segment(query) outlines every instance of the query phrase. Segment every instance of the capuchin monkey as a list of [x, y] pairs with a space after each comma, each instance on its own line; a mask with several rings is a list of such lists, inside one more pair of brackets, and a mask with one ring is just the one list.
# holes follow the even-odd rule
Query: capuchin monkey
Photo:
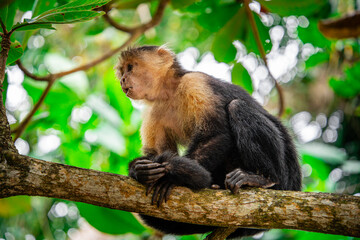
[[[296, 151], [292, 140], [287, 131], [280, 121], [265, 110], [244, 90], [240, 87], [215, 78], [204, 73], [184, 70], [179, 64], [174, 53], [162, 46], [143, 46], [136, 48], [131, 48], [121, 53], [120, 61], [116, 68], [123, 92], [131, 99], [143, 101], [147, 106], [141, 129], [144, 156], [134, 159], [129, 165], [129, 175], [147, 187], [147, 194], [153, 190], [152, 203], [159, 206], [168, 200], [171, 190], [176, 186], [183, 186], [196, 190], [218, 186], [222, 189], [228, 189], [236, 195], [241, 187], [246, 186], [296, 191], [301, 189], [301, 174]], [[217, 227], [174, 222], [140, 214], [146, 224], [166, 234], [184, 235], [209, 232]], [[255, 229], [239, 228], [227, 238], [253, 235], [265, 230]], [[181, 157], [177, 150], [178, 145], [186, 146], [186, 153]]]

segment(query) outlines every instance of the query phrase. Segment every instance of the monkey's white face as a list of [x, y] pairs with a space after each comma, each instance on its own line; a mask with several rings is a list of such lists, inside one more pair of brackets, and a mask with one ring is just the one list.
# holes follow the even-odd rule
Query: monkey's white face
[[164, 100], [169, 98], [169, 82], [172, 78], [167, 75], [173, 62], [172, 54], [163, 49], [155, 51], [142, 53], [140, 57], [132, 56], [128, 58], [123, 58], [117, 68], [117, 74], [120, 79], [121, 86], [124, 93], [130, 98], [137, 100], [147, 100], [149, 101]]
[[152, 96], [153, 84], [154, 80], [151, 75], [144, 67], [140, 68], [137, 62], [128, 62], [119, 68], [121, 76], [120, 79], [120, 83], [123, 91], [126, 95], [128, 97], [135, 100], [146, 100], [153, 101]]

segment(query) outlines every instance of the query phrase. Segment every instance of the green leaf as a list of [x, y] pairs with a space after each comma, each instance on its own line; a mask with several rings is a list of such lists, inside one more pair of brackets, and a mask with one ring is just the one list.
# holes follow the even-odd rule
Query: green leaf
[[345, 67], [344, 73], [345, 71], [345, 77], [340, 79], [332, 78], [330, 78], [329, 83], [329, 84], [336, 94], [340, 96], [341, 97], [350, 99], [351, 98], [355, 97], [360, 94], [360, 82], [358, 78], [360, 74], [360, 63], [358, 63], [350, 67], [346, 68]]
[[359, 93], [358, 89], [354, 88], [350, 85], [348, 81], [340, 80], [339, 80], [335, 78], [330, 78], [329, 83], [330, 86], [337, 95], [341, 97], [349, 99], [354, 97]]
[[[0, 17], [2, 21], [3, 21], [5, 25], [7, 30], [10, 30], [13, 25], [14, 20], [18, 4], [15, 0], [14, 2], [13, 2], [9, 5], [5, 6], [5, 7], [0, 9]], [[0, 28], [0, 32], [3, 32], [3, 30], [1, 26]]]
[[49, 10], [32, 19], [27, 20], [22, 23], [18, 23], [13, 29], [17, 30], [30, 25], [43, 24], [64, 24], [78, 22], [82, 21], [86, 21], [102, 15], [105, 13], [103, 12], [98, 12], [93, 10], [109, 2], [111, 0], [93, 0], [95, 1], [87, 0], [76, 0], [69, 3]]
[[104, 81], [106, 92], [106, 94], [109, 98], [109, 102], [112, 107], [118, 111], [118, 113], [125, 123], [130, 124], [131, 118], [131, 114], [133, 110], [133, 107], [128, 97], [126, 97], [126, 96], [121, 89], [120, 82], [116, 79], [114, 71], [110, 68], [104, 75]]
[[217, 32], [236, 14], [240, 7], [240, 4], [236, 3], [231, 3], [233, 4], [226, 4], [220, 5], [214, 4], [207, 6], [203, 13], [199, 15], [197, 19], [200, 25], [206, 29], [212, 32]]
[[41, 18], [47, 15], [55, 14], [56, 13], [60, 13], [82, 11], [88, 11], [93, 10], [100, 7], [100, 6], [104, 5], [109, 2], [111, 1], [109, 0], [76, 0], [70, 2], [66, 4], [49, 10], [43, 13], [36, 17], [37, 18]]
[[77, 22], [82, 21], [86, 21], [104, 14], [103, 12], [87, 11], [76, 10], [74, 11], [52, 12], [48, 14], [39, 16], [28, 23], [23, 23], [19, 25], [24, 26], [25, 26], [29, 24], [36, 24], [40, 23], [47, 24], [64, 24]]
[[237, 51], [234, 45], [232, 44], [234, 40], [239, 39], [244, 39], [247, 33], [247, 24], [245, 12], [245, 8], [243, 7], [239, 9], [239, 10], [231, 20], [227, 22], [225, 26], [216, 34], [211, 49], [213, 53], [216, 60], [222, 62], [230, 62], [234, 60], [236, 55]]
[[70, 165], [73, 166], [84, 168], [90, 168], [91, 166], [91, 155], [90, 157], [91, 152], [85, 151], [80, 142], [75, 139], [72, 139], [70, 143], [63, 143], [61, 144], [61, 148], [65, 157], [65, 163]]
[[325, 162], [325, 163], [332, 164], [336, 165], [344, 163], [347, 158], [347, 156], [346, 152], [334, 146], [327, 144], [315, 142], [311, 142], [313, 143], [308, 143], [301, 146], [300, 148], [300, 152], [305, 155], [306, 154], [321, 160]]
[[1, 9], [11, 4], [14, 0], [2, 0], [0, 3], [0, 9]]
[[12, 197], [1, 199], [0, 200], [0, 217], [5, 218], [28, 212], [32, 209], [31, 204], [30, 197], [26, 196], [15, 196], [17, 197]]
[[[241, 7], [232, 19], [226, 23], [226, 24], [216, 35], [212, 47], [212, 51], [217, 61], [226, 62], [230, 62], [234, 60], [236, 55], [236, 48], [232, 45], [233, 41], [238, 40], [243, 42], [249, 52], [253, 52], [259, 55], [259, 49], [256, 43], [254, 35], [250, 26], [244, 7]], [[265, 51], [269, 51], [272, 46], [269, 33], [269, 28], [264, 25], [257, 14], [253, 13], [257, 29], [259, 32], [259, 36]]]
[[330, 57], [328, 53], [324, 51], [320, 51], [322, 52], [318, 52], [310, 56], [308, 60], [306, 60], [305, 64], [307, 69], [313, 67], [317, 66], [317, 65], [322, 63], [327, 62], [329, 61], [329, 57]]
[[195, 2], [197, 1], [195, 0], [171, 0], [171, 4], [174, 9], [184, 8], [194, 3]]
[[58, 4], [59, 3], [55, 0], [36, 0], [35, 4], [32, 11], [33, 12], [33, 16], [37, 16], [46, 11], [50, 9], [51, 9], [55, 8]]
[[[260, 16], [253, 12], [252, 13], [254, 17], [257, 29], [258, 30], [260, 39], [265, 51], [266, 52], [270, 51], [272, 47], [272, 45], [269, 32], [270, 28], [265, 26], [261, 21], [259, 17]], [[260, 55], [259, 47], [257, 45], [254, 34], [249, 25], [247, 28], [248, 34], [240, 36], [239, 40], [243, 42], [249, 52], [253, 52], [258, 55]]]
[[[20, 43], [16, 40], [16, 41], [11, 43], [10, 49], [8, 55], [7, 62], [6, 60], [6, 65], [12, 64], [14, 62], [20, 58], [23, 54], [23, 49]], [[1, 46], [0, 48], [1, 50]]]
[[303, 0], [299, 1], [279, 0], [259, 0], [258, 2], [271, 12], [276, 13], [282, 16], [299, 15], [310, 16], [317, 12], [321, 11], [326, 4], [328, 4], [328, 0]]
[[331, 41], [330, 41], [322, 35], [318, 28], [317, 24], [317, 20], [313, 19], [309, 19], [309, 25], [307, 28], [303, 28], [299, 27], [298, 30], [300, 40], [304, 43], [311, 43], [313, 46], [323, 48], [330, 48], [331, 45]]
[[[51, 128], [59, 129], [63, 132], [69, 129], [68, 125], [72, 110], [74, 106], [83, 104], [83, 101], [76, 95], [78, 94], [74, 92], [59, 81], [56, 81], [44, 101], [44, 103], [35, 115], [26, 131], [36, 128], [44, 129]], [[25, 77], [25, 81], [23, 82], [23, 86], [28, 93], [33, 103], [37, 102], [45, 88], [47, 84], [46, 82], [32, 81]], [[52, 111], [47, 111], [50, 107]]]
[[17, 0], [19, 8], [19, 10], [23, 12], [30, 11], [31, 11], [35, 2], [35, 0]]
[[[29, 25], [25, 25], [21, 26], [22, 27], [16, 30], [18, 31], [25, 31], [39, 29], [46, 29], [57, 30], [50, 24], [27, 24]], [[20, 25], [21, 24], [18, 24], [13, 27], [16, 27]]]
[[104, 22], [103, 18], [96, 19], [98, 20], [90, 24], [86, 25], [85, 30], [85, 35], [91, 36], [96, 35], [104, 31], [105, 21]]
[[5, 104], [7, 96], [7, 91], [9, 83], [8, 82], [8, 74], [5, 74], [5, 78], [4, 80], [2, 90], [3, 88], [3, 104], [5, 107]]
[[105, 233], [112, 234], [121, 234], [130, 233], [139, 234], [145, 231], [145, 229], [136, 219], [131, 213], [123, 211], [110, 209], [83, 203], [76, 203], [82, 217], [83, 217], [94, 227], [98, 230]]
[[243, 67], [241, 63], [236, 63], [238, 64], [235, 64], [232, 70], [232, 82], [242, 87], [246, 90], [251, 94], [253, 91], [252, 81], [250, 76], [247, 70]]

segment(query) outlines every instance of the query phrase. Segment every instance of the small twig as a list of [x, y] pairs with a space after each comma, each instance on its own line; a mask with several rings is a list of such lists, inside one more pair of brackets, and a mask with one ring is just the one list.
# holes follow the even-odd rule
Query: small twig
[[21, 135], [26, 128], [33, 116], [40, 107], [43, 102], [44, 102], [45, 98], [48, 94], [52, 86], [56, 79], [52, 77], [49, 79], [48, 84], [44, 91], [40, 97], [38, 101], [35, 105], [32, 110], [21, 123], [17, 128], [12, 131], [12, 133], [16, 133], [14, 139], [15, 142]]
[[4, 35], [7, 35], [8, 33], [5, 25], [1, 18], [0, 19], [0, 24], [3, 30]]
[[260, 53], [261, 57], [263, 60], [270, 76], [273, 80], [275, 84], [275, 86], [278, 92], [279, 100], [279, 108], [278, 117], [281, 117], [284, 111], [284, 98], [282, 89], [272, 74], [271, 74], [267, 61], [265, 50], [262, 44], [260, 37], [253, 14], [249, 6], [249, 4], [250, 0], [244, 0], [244, 4], [246, 11], [255, 39], [258, 48]]
[[49, 82], [51, 80], [52, 76], [52, 74], [49, 74], [45, 76], [38, 76], [28, 71], [23, 65], [20, 60], [17, 60], [16, 62], [18, 66], [23, 72], [25, 75], [37, 81], [44, 81]]
[[208, 235], [204, 240], [223, 240], [225, 239], [232, 233], [237, 229], [239, 229], [236, 227], [229, 227], [225, 228], [218, 228]]
[[121, 25], [117, 23], [108, 15], [108, 11], [104, 11], [107, 13], [103, 15], [103, 16], [106, 21], [112, 26], [117, 29], [124, 32], [130, 33], [134, 33], [139, 31], [144, 32], [149, 29], [159, 24], [163, 16], [163, 14], [167, 4], [168, 4], [169, 0], [161, 0], [155, 13], [153, 17], [149, 22], [136, 27], [131, 28]]
[[104, 54], [104, 55], [97, 59], [91, 62], [80, 66], [70, 70], [53, 74], [54, 78], [57, 78], [55, 79], [80, 71], [84, 71], [89, 69], [102, 62], [115, 54], [126, 47], [132, 42], [139, 37], [142, 33], [143, 32], [138, 32], [131, 34], [128, 40], [120, 46]]
[[117, 29], [124, 32], [131, 33], [133, 32], [134, 28], [130, 28], [119, 24], [112, 19], [108, 14], [109, 13], [105, 13], [103, 16], [106, 21], [112, 26]]
[[154, 13], [154, 17], [147, 23], [145, 25], [144, 23], [142, 28], [144, 28], [146, 30], [155, 26], [159, 24], [160, 23], [164, 13], [166, 6], [170, 0], [161, 0], [159, 4], [155, 14]]
[[[11, 42], [9, 34], [4, 33], [0, 44], [1, 44], [0, 61], [0, 84], [3, 84], [3, 82], [5, 78], [5, 73], [6, 63], [8, 56], [10, 50]], [[5, 26], [3, 26], [3, 28], [4, 32], [7, 31], [6, 30]], [[1, 20], [1, 25], [3, 25], [2, 21]]]

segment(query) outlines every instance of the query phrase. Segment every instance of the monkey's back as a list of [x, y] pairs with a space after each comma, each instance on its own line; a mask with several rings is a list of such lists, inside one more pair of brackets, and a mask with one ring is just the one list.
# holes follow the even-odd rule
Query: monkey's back
[[[224, 154], [223, 165], [218, 171], [213, 173], [214, 180], [222, 187], [225, 174], [232, 168], [240, 167], [252, 172], [261, 174], [262, 169], [247, 169], [246, 161], [252, 161], [249, 159], [243, 159], [239, 154], [235, 145], [234, 130], [229, 123], [228, 105], [234, 100], [241, 100], [247, 108], [252, 111], [242, 111], [238, 109], [239, 114], [243, 114], [243, 118], [252, 117], [255, 115], [260, 116], [274, 128], [277, 128], [275, 132], [279, 136], [263, 136], [269, 139], [275, 139], [276, 137], [281, 141], [278, 149], [266, 149], [266, 143], [261, 150], [266, 154], [275, 151], [277, 160], [275, 160], [280, 162], [277, 170], [279, 183], [274, 186], [273, 189], [292, 190], [301, 190], [301, 172], [298, 160], [298, 156], [292, 139], [288, 131], [280, 121], [279, 119], [269, 113], [251, 96], [242, 88], [236, 85], [215, 78], [206, 74], [202, 73], [205, 77], [207, 83], [211, 88], [215, 100], [213, 106], [216, 112], [215, 117], [209, 117], [206, 121], [210, 122], [208, 131], [222, 133], [220, 132], [229, 131], [232, 137], [229, 143], [223, 143], [234, 146], [230, 152]], [[246, 141], [247, 135], [241, 137]], [[217, 149], [212, 149], [208, 151], [217, 151]], [[239, 128], [246, 127], [238, 125]]]

